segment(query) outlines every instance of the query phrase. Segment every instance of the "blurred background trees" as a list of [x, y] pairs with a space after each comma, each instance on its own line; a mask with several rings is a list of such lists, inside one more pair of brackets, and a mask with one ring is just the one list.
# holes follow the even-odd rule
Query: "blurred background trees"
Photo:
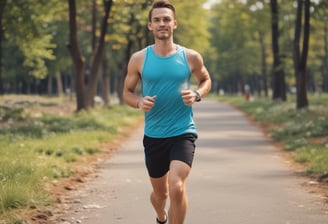
[[[46, 0], [1, 0], [0, 5], [0, 94], [42, 94], [55, 95], [72, 94], [76, 100], [77, 110], [93, 107], [94, 97], [99, 95], [106, 105], [110, 105], [112, 99], [116, 99], [122, 104], [122, 87], [129, 58], [133, 52], [153, 43], [152, 35], [147, 29], [147, 16], [152, 0], [91, 0], [68, 1]], [[275, 0], [219, 0], [215, 1], [197, 0], [172, 0], [177, 10], [178, 28], [175, 33], [175, 42], [202, 53], [213, 80], [213, 93], [243, 93], [248, 85], [253, 95], [260, 95], [284, 101], [288, 92], [297, 93], [297, 108], [308, 107], [305, 94], [309, 91], [319, 93], [328, 91], [328, 2], [323, 0], [293, 0], [289, 1]], [[72, 41], [72, 21], [75, 17], [76, 33], [76, 41]], [[79, 49], [78, 60], [73, 60], [73, 49]], [[306, 11], [310, 15], [307, 29]], [[75, 15], [70, 6], [75, 2]], [[301, 77], [302, 82], [296, 81]]]

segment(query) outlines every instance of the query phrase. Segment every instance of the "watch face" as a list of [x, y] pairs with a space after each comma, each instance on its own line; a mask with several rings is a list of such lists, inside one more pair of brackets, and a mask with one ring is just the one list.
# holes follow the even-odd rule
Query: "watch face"
[[196, 96], [196, 102], [202, 101], [201, 100], [200, 94], [196, 91], [195, 90]]

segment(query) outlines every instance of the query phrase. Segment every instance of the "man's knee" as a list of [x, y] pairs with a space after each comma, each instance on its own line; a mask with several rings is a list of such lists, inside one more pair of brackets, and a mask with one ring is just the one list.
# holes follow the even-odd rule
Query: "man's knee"
[[171, 182], [169, 186], [169, 190], [170, 198], [175, 199], [176, 199], [180, 200], [183, 196], [185, 192], [185, 183], [184, 185], [183, 181], [174, 181], [176, 182]]
[[166, 200], [168, 198], [169, 194], [169, 192], [165, 191], [153, 191], [152, 194], [157, 200]]

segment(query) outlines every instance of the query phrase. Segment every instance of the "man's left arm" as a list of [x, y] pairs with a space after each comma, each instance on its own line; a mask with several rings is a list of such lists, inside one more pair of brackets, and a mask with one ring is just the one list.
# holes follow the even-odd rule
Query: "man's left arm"
[[211, 87], [211, 79], [208, 71], [204, 64], [202, 56], [197, 52], [192, 50], [188, 50], [190, 51], [186, 54], [188, 55], [188, 59], [192, 74], [194, 75], [198, 82], [198, 86], [196, 91], [199, 93], [200, 97], [203, 97], [210, 91]]

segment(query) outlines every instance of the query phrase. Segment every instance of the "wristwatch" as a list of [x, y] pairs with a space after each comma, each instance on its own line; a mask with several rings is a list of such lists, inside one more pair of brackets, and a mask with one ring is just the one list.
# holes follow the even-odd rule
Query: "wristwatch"
[[196, 102], [200, 102], [201, 101], [201, 97], [198, 91], [197, 90], [193, 90], [196, 95]]

